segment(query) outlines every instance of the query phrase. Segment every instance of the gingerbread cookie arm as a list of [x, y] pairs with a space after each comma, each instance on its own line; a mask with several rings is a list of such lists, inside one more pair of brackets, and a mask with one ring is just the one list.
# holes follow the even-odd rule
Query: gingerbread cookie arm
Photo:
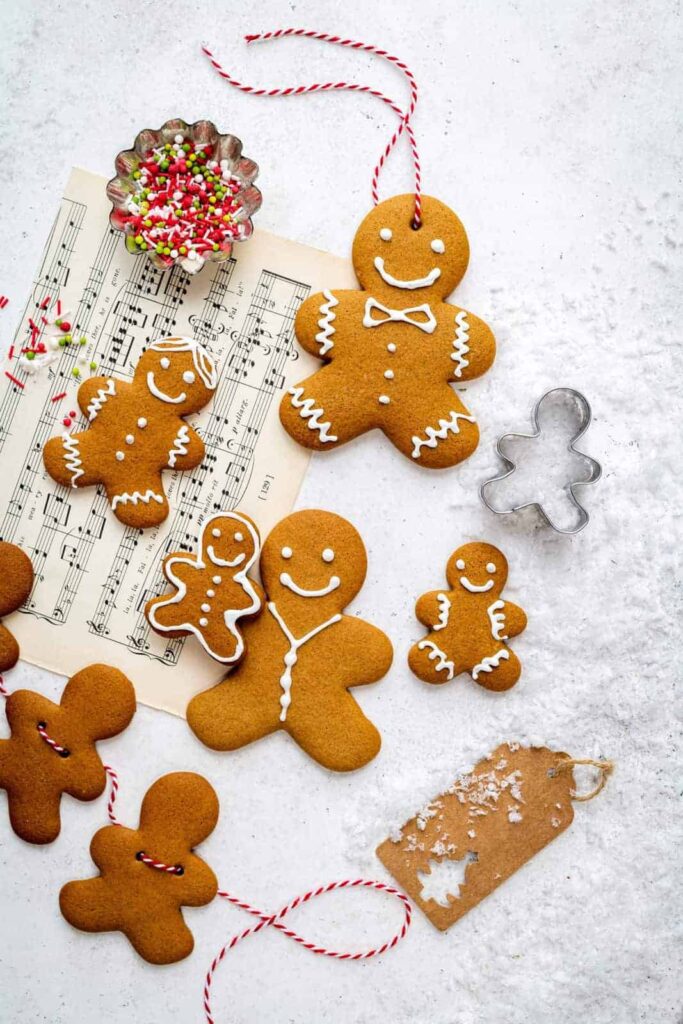
[[18, 643], [12, 633], [2, 624], [0, 624], [0, 673], [7, 671], [15, 665], [19, 658], [20, 651]]
[[336, 292], [326, 289], [322, 292], [311, 295], [301, 306], [295, 319], [295, 332], [298, 343], [312, 355], [329, 360], [334, 358], [338, 350], [339, 339], [338, 328], [338, 317], [340, 302], [347, 296], [354, 296], [358, 293], [347, 291]]
[[355, 687], [376, 682], [389, 672], [393, 659], [393, 647], [390, 640], [379, 628], [356, 617], [344, 615], [337, 629], [337, 634], [340, 638], [340, 646], [338, 667], [342, 684], [346, 687]]
[[438, 629], [442, 629], [448, 624], [451, 606], [451, 599], [448, 593], [444, 591], [434, 591], [423, 594], [416, 603], [415, 612], [417, 619], [427, 627]]
[[[453, 367], [450, 379], [456, 382], [463, 382], [480, 376], [486, 372], [494, 362], [496, 353], [496, 343], [492, 332], [485, 322], [466, 310], [458, 309], [454, 316], [454, 322], [451, 358]], [[443, 309], [448, 309], [453, 312], [452, 307], [444, 306]]]
[[45, 467], [50, 476], [59, 484], [69, 487], [83, 487], [96, 485], [102, 481], [102, 475], [99, 466], [101, 455], [101, 446], [90, 432], [65, 433], [60, 436], [52, 438], [46, 442], [43, 453]]
[[527, 616], [523, 609], [511, 602], [501, 602], [502, 606], [500, 613], [504, 620], [503, 632], [508, 638], [516, 636], [523, 632], [526, 628], [527, 624]]
[[83, 382], [78, 389], [77, 398], [78, 405], [84, 417], [90, 422], [94, 421], [102, 408], [110, 399], [120, 393], [128, 386], [127, 382], [120, 381], [102, 376], [94, 376]]
[[196, 431], [184, 422], [180, 424], [169, 448], [167, 465], [169, 469], [184, 471], [194, 468], [202, 462], [205, 454], [205, 445]]

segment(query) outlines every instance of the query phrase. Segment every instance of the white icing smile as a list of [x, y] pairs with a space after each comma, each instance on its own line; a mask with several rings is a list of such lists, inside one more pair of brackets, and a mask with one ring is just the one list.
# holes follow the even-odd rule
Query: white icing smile
[[165, 393], [155, 384], [154, 374], [151, 370], [147, 375], [147, 385], [151, 394], [162, 401], [173, 404], [179, 404], [185, 401], [187, 397], [186, 393], [182, 392], [178, 397], [173, 397]]
[[236, 567], [241, 564], [245, 559], [246, 555], [243, 553], [240, 554], [232, 561], [219, 558], [215, 553], [213, 545], [207, 545], [207, 553], [212, 563], [214, 564], [232, 568]]
[[438, 279], [441, 275], [441, 270], [437, 267], [432, 268], [427, 275], [422, 278], [407, 280], [399, 279], [394, 277], [385, 269], [383, 257], [376, 256], [374, 260], [374, 265], [377, 271], [384, 282], [393, 287], [409, 290], [432, 286]]
[[280, 583], [296, 594], [303, 597], [322, 597], [331, 593], [339, 587], [341, 582], [339, 577], [334, 575], [330, 578], [329, 582], [325, 587], [315, 590], [307, 590], [301, 587], [293, 581], [289, 573], [283, 572], [280, 576]]
[[467, 590], [472, 593], [483, 593], [489, 591], [494, 585], [494, 579], [489, 579], [484, 585], [478, 585], [474, 584], [465, 576], [461, 576], [459, 580], [460, 584]]

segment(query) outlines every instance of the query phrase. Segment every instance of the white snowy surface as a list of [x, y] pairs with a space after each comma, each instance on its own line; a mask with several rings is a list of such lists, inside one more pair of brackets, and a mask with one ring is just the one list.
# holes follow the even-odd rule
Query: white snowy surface
[[[72, 164], [108, 175], [114, 155], [144, 126], [156, 127], [170, 116], [209, 117], [240, 136], [260, 166], [264, 203], [257, 225], [344, 255], [368, 206], [371, 169], [395, 122], [373, 98], [340, 94], [275, 101], [242, 96], [218, 81], [197, 51], [203, 37], [238, 77], [270, 86], [333, 79], [369, 82], [404, 100], [401, 76], [368, 56], [292, 40], [246, 50], [241, 33], [293, 24], [345, 33], [386, 47], [411, 62], [423, 91], [415, 128], [422, 148], [425, 188], [457, 209], [469, 232], [473, 259], [456, 299], [492, 325], [500, 347], [495, 367], [466, 394], [483, 430], [480, 448], [460, 469], [432, 474], [413, 466], [376, 435], [313, 461], [299, 504], [334, 509], [359, 526], [369, 551], [369, 578], [352, 610], [385, 629], [395, 644], [395, 665], [386, 680], [355, 694], [385, 738], [381, 754], [368, 768], [349, 776], [331, 776], [307, 759], [283, 733], [229, 756], [208, 752], [178, 719], [141, 707], [128, 733], [100, 747], [121, 774], [120, 816], [134, 824], [143, 792], [164, 771], [189, 768], [206, 774], [221, 794], [222, 819], [202, 850], [226, 888], [267, 909], [320, 882], [359, 874], [388, 879], [372, 852], [378, 840], [502, 739], [535, 738], [578, 756], [615, 758], [617, 770], [599, 799], [578, 807], [572, 828], [445, 935], [418, 914], [406, 942], [380, 960], [355, 965], [316, 958], [277, 934], [262, 934], [230, 953], [214, 983], [218, 1023], [350, 1024], [616, 1024], [680, 1022], [680, 863], [676, 819], [681, 768], [675, 685], [680, 674], [681, 463], [681, 19], [675, 0], [576, 0], [568, 5], [535, 0], [291, 3], [264, 0], [250, 9], [220, 2], [2, 2], [0, 210], [3, 252], [0, 291], [12, 299], [0, 316], [3, 343], [7, 345]], [[250, 919], [220, 903], [186, 914], [197, 940], [193, 956], [164, 970], [141, 962], [120, 934], [92, 936], [73, 931], [58, 914], [57, 891], [66, 880], [91, 874], [88, 840], [105, 821], [104, 799], [88, 806], [64, 799], [62, 836], [47, 849], [25, 846], [3, 823], [0, 1018], [9, 1023], [200, 1022], [203, 973], [222, 941]], [[412, 612], [416, 596], [442, 585], [446, 557], [463, 541], [482, 538], [502, 546], [511, 566], [507, 596], [527, 609], [529, 629], [513, 643], [525, 666], [520, 683], [505, 695], [491, 694], [465, 679], [430, 688], [409, 673], [405, 653], [421, 632]], [[528, 429], [531, 406], [545, 389], [559, 384], [585, 391], [596, 416], [582, 447], [604, 464], [603, 480], [584, 492], [593, 520], [576, 538], [561, 537], [527, 519], [496, 518], [478, 501], [477, 486], [499, 468], [492, 446], [500, 432]], [[360, 948], [375, 943], [399, 925], [399, 911], [379, 894], [334, 895], [299, 913], [295, 926], [323, 943]], [[408, 158], [401, 148], [381, 184], [384, 196], [410, 188]], [[23, 665], [10, 678], [56, 698], [64, 682]]]

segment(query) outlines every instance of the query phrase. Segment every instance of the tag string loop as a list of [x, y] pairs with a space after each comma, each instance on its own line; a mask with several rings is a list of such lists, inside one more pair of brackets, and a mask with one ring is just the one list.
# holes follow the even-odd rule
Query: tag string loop
[[221, 78], [244, 93], [270, 97], [300, 95], [308, 93], [330, 91], [349, 91], [366, 93], [380, 99], [400, 116], [400, 122], [382, 153], [374, 169], [371, 186], [371, 193], [374, 206], [379, 203], [378, 182], [385, 162], [405, 130], [411, 149], [414, 172], [414, 192], [415, 200], [413, 226], [418, 229], [422, 222], [421, 185], [421, 168], [419, 154], [411, 122], [417, 104], [418, 88], [414, 75], [404, 61], [373, 45], [322, 32], [300, 28], [288, 28], [264, 33], [249, 34], [244, 37], [247, 44], [259, 41], [268, 41], [291, 36], [317, 40], [371, 53], [383, 58], [399, 69], [407, 80], [410, 91], [410, 101], [406, 112], [391, 99], [378, 90], [366, 85], [342, 81], [336, 82], [315, 83], [303, 86], [267, 89], [244, 84], [236, 79], [223, 68], [206, 45], [202, 46], [202, 51]]
[[601, 792], [614, 769], [614, 763], [609, 760], [580, 759], [566, 758], [561, 761], [553, 770], [555, 774], [563, 773], [568, 771], [572, 771], [575, 766], [590, 766], [596, 768], [600, 773], [598, 782], [594, 789], [585, 794], [580, 794], [573, 790], [570, 791], [570, 798], [576, 802], [586, 802], [592, 800]]

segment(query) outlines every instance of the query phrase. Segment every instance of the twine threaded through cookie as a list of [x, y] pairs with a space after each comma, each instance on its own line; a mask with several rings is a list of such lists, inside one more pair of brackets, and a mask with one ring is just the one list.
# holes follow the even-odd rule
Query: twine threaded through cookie
[[[395, 947], [406, 935], [411, 923], [412, 908], [407, 896], [399, 890], [382, 882], [364, 879], [346, 879], [321, 886], [294, 899], [275, 914], [268, 914], [225, 891], [218, 890], [218, 896], [260, 919], [259, 923], [232, 936], [215, 957], [206, 976], [204, 988], [204, 1008], [207, 1024], [215, 1024], [210, 1003], [211, 986], [215, 972], [227, 953], [245, 938], [271, 926], [315, 954], [342, 960], [366, 960], [382, 954]], [[404, 916], [401, 928], [388, 940], [380, 946], [359, 952], [348, 952], [332, 950], [307, 940], [284, 924], [283, 920], [289, 912], [317, 897], [336, 890], [348, 888], [364, 888], [385, 892], [399, 900], [403, 905]]]
[[561, 761], [553, 771], [555, 775], [569, 771], [572, 771], [575, 766], [590, 766], [595, 768], [600, 772], [599, 781], [593, 790], [586, 794], [580, 794], [573, 790], [569, 791], [571, 799], [577, 802], [586, 802], [592, 800], [601, 792], [614, 768], [614, 762], [607, 760], [579, 759], [568, 758]]
[[268, 41], [291, 36], [317, 40], [371, 53], [386, 59], [401, 71], [407, 79], [410, 90], [410, 102], [405, 112], [394, 101], [379, 91], [368, 86], [343, 81], [319, 83], [303, 86], [267, 89], [254, 87], [243, 83], [232, 77], [220, 64], [206, 45], [202, 46], [202, 51], [220, 76], [231, 85], [243, 92], [255, 95], [271, 97], [298, 95], [315, 92], [334, 91], [349, 91], [366, 93], [380, 99], [399, 115], [401, 119], [398, 127], [387, 144], [374, 169], [371, 186], [371, 193], [374, 206], [379, 203], [378, 186], [379, 177], [387, 159], [405, 130], [408, 137], [413, 160], [415, 205], [413, 227], [420, 228], [422, 221], [421, 186], [421, 164], [415, 136], [410, 122], [417, 104], [418, 90], [415, 78], [407, 64], [387, 51], [370, 44], [322, 32], [300, 28], [287, 28], [264, 33], [249, 34], [244, 37], [247, 44], [259, 41]]

